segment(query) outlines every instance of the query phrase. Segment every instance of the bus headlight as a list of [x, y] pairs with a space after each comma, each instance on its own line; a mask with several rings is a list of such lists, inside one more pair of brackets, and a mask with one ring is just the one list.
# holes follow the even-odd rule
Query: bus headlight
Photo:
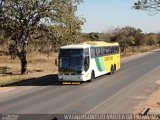
[[59, 80], [62, 81], [63, 79], [63, 77], [59, 76]]
[[84, 71], [80, 74], [83, 75], [85, 74], [85, 71]]

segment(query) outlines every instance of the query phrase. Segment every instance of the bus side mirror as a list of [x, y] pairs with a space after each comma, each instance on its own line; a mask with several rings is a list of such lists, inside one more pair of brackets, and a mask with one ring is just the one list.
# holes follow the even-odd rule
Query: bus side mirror
[[59, 58], [55, 59], [55, 65], [58, 66], [59, 66], [59, 59], [57, 59]]

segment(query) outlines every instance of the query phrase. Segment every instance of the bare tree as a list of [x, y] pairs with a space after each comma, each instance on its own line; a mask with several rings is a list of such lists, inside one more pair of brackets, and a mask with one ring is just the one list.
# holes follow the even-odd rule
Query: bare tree
[[138, 1], [134, 3], [134, 7], [135, 9], [149, 11], [150, 14], [153, 15], [158, 13], [159, 11], [160, 13], [160, 0], [138, 0]]

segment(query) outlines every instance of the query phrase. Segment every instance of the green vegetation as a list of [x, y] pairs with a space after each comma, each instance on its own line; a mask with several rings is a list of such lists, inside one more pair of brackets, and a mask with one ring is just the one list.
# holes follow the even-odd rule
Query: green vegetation
[[0, 0], [0, 33], [1, 38], [0, 36], [0, 42], [4, 42], [9, 43], [9, 48], [10, 52], [9, 53], [13, 56], [18, 56], [21, 62], [21, 74], [25, 74], [27, 69], [27, 62], [26, 57], [27, 51], [28, 46], [33, 45], [37, 47], [41, 46], [46, 48], [50, 50], [55, 48], [55, 46], [60, 46], [65, 44], [74, 42], [76, 40], [76, 36], [80, 33], [81, 27], [79, 26], [83, 24], [83, 22], [79, 18], [75, 16], [75, 13], [77, 9], [77, 5], [78, 5], [83, 1], [81, 0], [28, 0]]
[[141, 29], [137, 29], [133, 27], [127, 26], [122, 28], [117, 28], [111, 32], [109, 33], [93, 33], [83, 34], [84, 39], [91, 40], [91, 41], [98, 40], [102, 40], [108, 42], [119, 42], [119, 43], [121, 47], [121, 52], [125, 54], [126, 54], [127, 49], [132, 49], [133, 54], [135, 51], [136, 46], [139, 50], [142, 46], [157, 46], [159, 44], [160, 38], [160, 34], [156, 34], [152, 33], [148, 34], [144, 34]]

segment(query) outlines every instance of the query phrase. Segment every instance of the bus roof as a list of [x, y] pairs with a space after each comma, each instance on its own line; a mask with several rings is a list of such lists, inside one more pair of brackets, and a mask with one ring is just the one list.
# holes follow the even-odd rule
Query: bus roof
[[119, 46], [119, 43], [115, 42], [116, 43], [110, 43], [102, 41], [91, 41], [87, 42], [83, 42], [86, 44], [94, 46]]
[[70, 45], [63, 46], [59, 49], [83, 49], [91, 47], [89, 46], [91, 45], [83, 44], [74, 44]]
[[88, 41], [90, 42], [86, 42], [78, 44], [74, 44], [70, 45], [62, 46], [61, 49], [83, 49], [88, 48], [92, 46], [96, 47], [105, 46], [119, 46], [119, 44], [117, 43], [109, 43], [102, 41]]

